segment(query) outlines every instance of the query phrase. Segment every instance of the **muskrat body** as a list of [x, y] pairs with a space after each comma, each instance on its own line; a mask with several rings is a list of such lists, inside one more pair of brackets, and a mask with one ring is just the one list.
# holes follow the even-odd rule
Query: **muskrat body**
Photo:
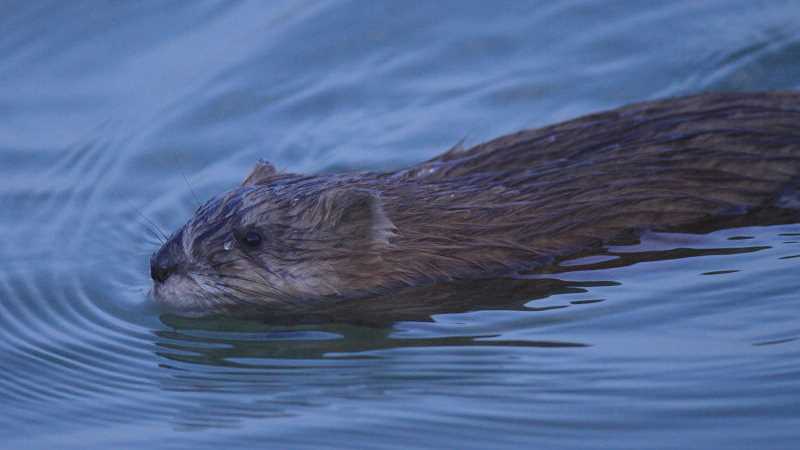
[[150, 259], [156, 301], [181, 315], [277, 313], [302, 313], [339, 300], [366, 297], [406, 286], [495, 275], [540, 265], [638, 235], [645, 230], [675, 230], [723, 218], [751, 214], [768, 208], [795, 212], [800, 206], [797, 188], [800, 181], [800, 99], [799, 93], [757, 93], [749, 94], [709, 94], [636, 104], [539, 129], [504, 136], [467, 150], [455, 149], [411, 168], [389, 173], [352, 173], [309, 176], [277, 172], [269, 163], [259, 163], [242, 185], [209, 201]]

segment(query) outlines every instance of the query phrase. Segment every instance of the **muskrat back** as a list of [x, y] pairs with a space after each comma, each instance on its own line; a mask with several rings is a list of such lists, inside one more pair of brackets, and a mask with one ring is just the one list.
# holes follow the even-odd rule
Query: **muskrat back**
[[641, 103], [535, 130], [527, 130], [495, 139], [467, 150], [455, 149], [409, 169], [388, 173], [354, 173], [308, 176], [278, 172], [268, 163], [259, 163], [242, 185], [209, 201], [152, 256], [151, 263], [155, 299], [175, 312], [188, 315], [262, 311], [296, 313], [341, 299], [364, 297], [397, 287], [499, 274], [596, 249], [623, 236], [632, 237], [645, 230], [676, 230], [725, 217], [748, 215], [766, 208], [797, 211], [800, 174], [800, 93], [711, 94]]

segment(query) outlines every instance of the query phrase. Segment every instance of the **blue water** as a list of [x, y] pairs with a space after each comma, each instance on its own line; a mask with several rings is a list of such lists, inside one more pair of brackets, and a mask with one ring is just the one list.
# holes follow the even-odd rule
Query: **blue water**
[[631, 2], [608, 2], [108, 2], [4, 2], [0, 19], [0, 434], [0, 449], [466, 448], [627, 449], [795, 449], [800, 441], [800, 281], [800, 224], [723, 230], [706, 235], [653, 234], [637, 245], [615, 248], [519, 283], [552, 286], [543, 294], [512, 300], [489, 284], [472, 308], [435, 313], [430, 321], [408, 320], [377, 326], [338, 324], [277, 327], [256, 323], [181, 320], [160, 315], [149, 299], [148, 256], [158, 246], [143, 215], [167, 231], [188, 219], [196, 203], [237, 184], [260, 157], [292, 172], [396, 169], [432, 157], [463, 139], [466, 146], [525, 127], [539, 126], [634, 101], [713, 90], [800, 89], [800, 4], [773, 1]]

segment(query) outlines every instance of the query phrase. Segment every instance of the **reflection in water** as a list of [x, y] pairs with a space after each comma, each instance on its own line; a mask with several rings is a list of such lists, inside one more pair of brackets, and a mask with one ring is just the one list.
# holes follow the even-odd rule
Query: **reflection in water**
[[252, 339], [236, 339], [237, 333], [213, 336], [205, 335], [201, 338], [194, 334], [175, 331], [163, 331], [156, 333], [161, 340], [157, 342], [159, 355], [174, 361], [225, 367], [246, 368], [262, 368], [275, 366], [257, 364], [257, 360], [286, 359], [325, 359], [337, 353], [336, 359], [363, 359], [371, 356], [358, 353], [399, 348], [430, 347], [495, 346], [523, 346], [549, 348], [560, 347], [583, 347], [588, 345], [579, 343], [548, 341], [519, 341], [496, 339], [499, 335], [416, 338], [392, 338], [391, 330], [365, 327], [342, 327], [330, 326], [308, 332], [287, 331], [275, 332], [273, 328], [266, 328]]
[[[513, 278], [456, 282], [408, 289], [382, 297], [353, 301], [317, 317], [320, 323], [286, 324], [287, 317], [240, 320], [225, 318], [190, 319], [167, 315], [160, 317], [167, 329], [155, 331], [155, 350], [163, 374], [158, 385], [166, 392], [212, 394], [214, 409], [193, 405], [174, 411], [173, 421], [180, 430], [237, 427], [246, 418], [288, 417], [331, 405], [330, 397], [310, 395], [306, 390], [333, 389], [337, 396], [362, 401], [390, 399], [392, 390], [412, 386], [448, 385], [510, 375], [487, 367], [459, 364], [460, 355], [483, 350], [494, 356], [494, 349], [513, 356], [512, 348], [530, 348], [563, 356], [598, 345], [582, 333], [556, 333], [560, 339], [541, 339], [537, 333], [582, 321], [583, 314], [571, 313], [564, 308], [611, 308], [610, 312], [592, 314], [594, 322], [618, 309], [615, 290], [624, 288], [626, 277], [611, 277], [620, 269], [698, 258], [726, 258], [771, 250], [771, 245], [735, 246], [745, 242], [725, 231], [710, 236], [664, 233], [649, 234], [641, 243], [609, 248], [599, 254], [557, 263], [533, 273], [521, 274]], [[494, 325], [489, 318], [473, 330], [470, 314], [488, 314], [495, 309], [504, 319]], [[416, 362], [402, 361], [403, 356], [421, 350], [443, 355], [441, 360], [423, 358]], [[521, 334], [508, 331], [508, 326], [497, 326], [508, 320], [523, 321], [528, 331]], [[761, 346], [791, 342], [792, 338], [754, 343]], [[718, 270], [694, 275], [733, 273], [740, 270]], [[537, 353], [543, 364], [554, 356], [547, 353]], [[426, 328], [426, 321], [436, 325]], [[221, 418], [219, 410], [227, 411]]]

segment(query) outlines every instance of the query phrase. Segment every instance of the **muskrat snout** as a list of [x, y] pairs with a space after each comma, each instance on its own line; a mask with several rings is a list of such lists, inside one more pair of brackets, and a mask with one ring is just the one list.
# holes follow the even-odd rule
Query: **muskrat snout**
[[177, 270], [177, 264], [163, 248], [151, 256], [150, 263], [150, 275], [153, 280], [158, 283], [163, 283]]
[[150, 275], [155, 284], [162, 284], [175, 274], [179, 272], [183, 273], [186, 265], [186, 258], [183, 257], [182, 243], [183, 237], [183, 228], [182, 228], [167, 240], [156, 252], [151, 255], [150, 262]]

